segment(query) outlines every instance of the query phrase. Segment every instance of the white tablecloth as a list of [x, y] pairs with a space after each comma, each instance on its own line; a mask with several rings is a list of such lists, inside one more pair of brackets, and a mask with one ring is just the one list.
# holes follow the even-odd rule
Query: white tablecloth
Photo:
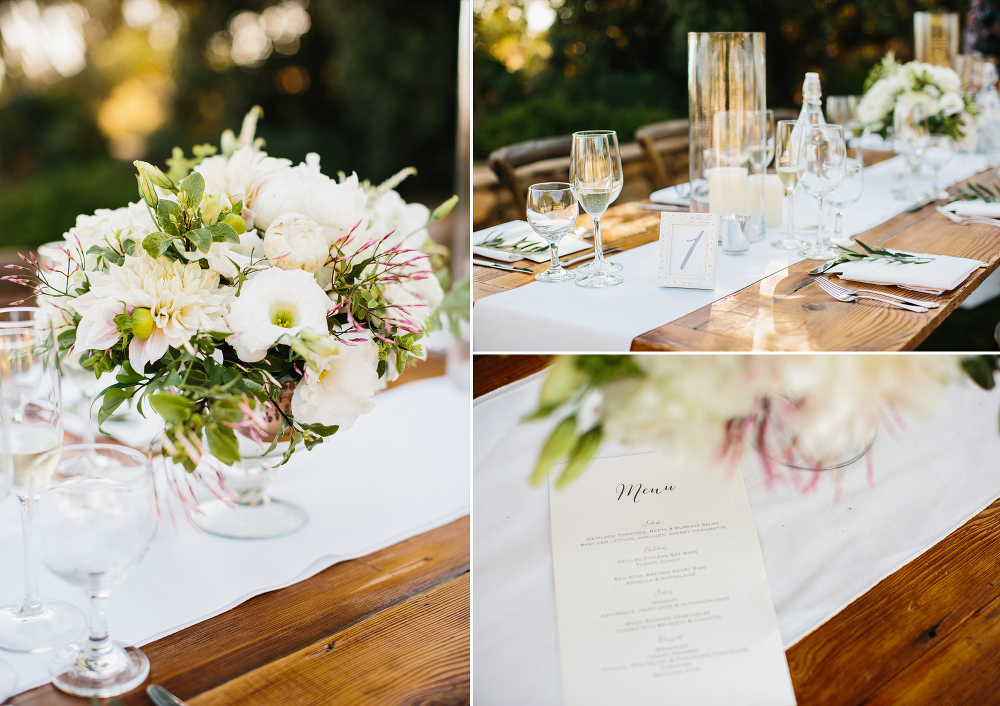
[[[161, 531], [143, 562], [126, 582], [112, 591], [108, 609], [112, 639], [142, 645], [230, 609], [253, 596], [303, 580], [342, 560], [362, 556], [469, 514], [469, 393], [444, 377], [409, 383], [377, 395], [375, 411], [359, 418], [351, 430], [337, 434], [311, 451], [298, 452], [280, 471], [271, 495], [300, 504], [309, 514], [308, 524], [294, 535], [268, 540], [233, 540], [200, 533], [180, 520], [177, 530], [168, 527]], [[9, 497], [0, 507], [0, 604], [19, 603], [23, 586], [21, 529], [15, 500]], [[47, 665], [52, 654], [26, 655], [0, 651], [0, 657], [17, 670], [19, 691], [48, 682]], [[86, 607], [82, 592], [39, 567], [41, 595]]]
[[[761, 467], [751, 450], [741, 464], [761, 542], [766, 568], [786, 648], [830, 618], [879, 581], [932, 546], [1000, 496], [1000, 435], [996, 427], [1000, 390], [985, 393], [970, 383], [954, 387], [949, 404], [932, 419], [912, 422], [900, 440], [880, 430], [873, 451], [875, 487], [869, 486], [865, 461], [844, 469], [840, 500], [831, 474], [823, 478], [817, 491], [805, 496], [788, 485], [765, 491]], [[478, 399], [474, 406], [473, 582], [475, 699], [477, 705], [528, 703], [539, 706], [561, 704], [561, 699], [547, 491], [530, 487], [526, 480], [552, 423], [520, 424], [519, 419], [536, 406], [540, 377], [534, 376]], [[607, 447], [599, 455], [618, 456], [650, 450]]]
[[[473, 348], [478, 352], [555, 352], [628, 351], [635, 336], [681, 317], [802, 260], [795, 251], [780, 251], [769, 244], [782, 234], [778, 231], [768, 231], [764, 241], [753, 243], [748, 254], [736, 257], [718, 253], [715, 289], [702, 290], [656, 287], [658, 243], [652, 243], [609, 257], [623, 266], [624, 283], [609, 289], [591, 290], [577, 286], [574, 282], [552, 283], [532, 282], [519, 288], [485, 297], [475, 303]], [[861, 234], [910, 208], [916, 202], [894, 198], [892, 192], [900, 187], [901, 156], [865, 168], [865, 188], [860, 200], [844, 213], [844, 232], [849, 235]], [[941, 183], [952, 184], [983, 171], [987, 167], [983, 155], [957, 155], [942, 171]], [[815, 213], [817, 203], [800, 189], [796, 194], [796, 211], [802, 223], [810, 209]]]

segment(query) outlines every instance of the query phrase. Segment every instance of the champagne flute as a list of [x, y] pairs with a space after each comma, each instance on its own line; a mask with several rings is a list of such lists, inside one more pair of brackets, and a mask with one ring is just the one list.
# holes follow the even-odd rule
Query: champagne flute
[[561, 182], [551, 182], [531, 185], [528, 190], [527, 203], [527, 220], [534, 232], [549, 243], [552, 262], [547, 270], [535, 275], [536, 281], [549, 282], [560, 282], [575, 279], [576, 273], [564, 269], [558, 259], [558, 242], [575, 226], [579, 213], [579, 206], [570, 184]]
[[846, 174], [846, 145], [843, 134], [843, 127], [838, 125], [810, 125], [803, 133], [800, 155], [800, 162], [804, 163], [805, 168], [800, 177], [803, 188], [819, 201], [819, 215], [816, 242], [799, 253], [805, 258], [825, 260], [831, 259], [839, 255], [839, 250], [824, 239], [825, 202], [829, 194], [843, 182]]
[[84, 444], [59, 448], [39, 456], [33, 463], [29, 518], [38, 540], [38, 550], [46, 566], [60, 578], [83, 589], [89, 598], [89, 635], [84, 643], [65, 646], [55, 654], [49, 666], [53, 684], [62, 691], [78, 696], [103, 698], [124, 693], [142, 684], [149, 672], [149, 662], [141, 650], [109, 639], [106, 610], [110, 589], [124, 581], [146, 553], [155, 535], [157, 520], [152, 476], [147, 456], [126, 447], [102, 444]]
[[949, 198], [948, 192], [939, 185], [941, 169], [951, 161], [954, 155], [952, 138], [948, 135], [940, 134], [930, 134], [927, 138], [926, 147], [924, 153], [924, 160], [931, 169], [933, 173], [932, 189], [931, 196], [936, 199], [944, 199]]
[[[5, 498], [13, 479], [13, 467], [9, 437], [9, 425], [7, 421], [5, 398], [0, 387], [0, 506]], [[0, 659], [0, 703], [5, 702], [7, 698], [14, 694], [17, 681], [15, 672], [11, 666]]]
[[785, 225], [786, 237], [774, 240], [771, 244], [775, 247], [787, 250], [801, 250], [809, 245], [805, 241], [797, 237], [794, 219], [794, 193], [799, 184], [800, 178], [805, 166], [801, 159], [797, 135], [794, 130], [797, 121], [791, 120], [782, 120], [777, 123], [775, 135], [775, 160], [776, 172], [785, 189], [783, 221]]
[[20, 605], [10, 605], [0, 608], [0, 648], [18, 652], [40, 652], [65, 644], [81, 633], [86, 621], [82, 612], [68, 603], [43, 599], [39, 596], [31, 533], [27, 512], [31, 489], [32, 462], [40, 455], [61, 445], [63, 434], [62, 404], [56, 344], [50, 318], [44, 310], [33, 307], [0, 308], [0, 378], [3, 384], [13, 466], [12, 489], [20, 501], [23, 532], [25, 569], [24, 598]]
[[587, 276], [576, 280], [577, 285], [588, 288], [604, 288], [618, 285], [623, 281], [622, 277], [614, 274], [611, 264], [604, 260], [600, 231], [600, 219], [610, 203], [614, 188], [614, 159], [608, 134], [595, 135], [574, 133], [570, 169], [570, 182], [577, 200], [594, 222], [595, 260]]
[[845, 180], [827, 196], [828, 201], [834, 207], [835, 215], [834, 235], [830, 239], [834, 244], [848, 246], [854, 245], [852, 238], [842, 236], [843, 227], [842, 218], [843, 211], [858, 200], [862, 194], [864, 186], [863, 166], [860, 161], [848, 159], [846, 165]]
[[[574, 133], [574, 139], [576, 135], [587, 136], [607, 136], [611, 152], [612, 168], [612, 194], [610, 204], [618, 198], [623, 187], [623, 171], [616, 131], [606, 130], [590, 130]], [[577, 267], [576, 272], [583, 274], [590, 274], [595, 265], [596, 262], [589, 262]], [[605, 265], [610, 268], [610, 272], [618, 272], [623, 268], [620, 263], [605, 261]]]

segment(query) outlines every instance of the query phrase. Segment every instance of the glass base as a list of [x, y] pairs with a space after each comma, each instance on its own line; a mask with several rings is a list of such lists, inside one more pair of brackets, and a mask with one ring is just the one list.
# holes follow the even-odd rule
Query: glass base
[[829, 238], [830, 242], [836, 245], [840, 245], [846, 247], [851, 247], [855, 245], [853, 237], [842, 235], [834, 235]]
[[4, 703], [6, 699], [14, 694], [17, 682], [16, 674], [12, 668], [6, 662], [0, 661], [0, 703]]
[[205, 532], [228, 538], [245, 539], [261, 539], [278, 537], [290, 534], [302, 528], [308, 520], [307, 512], [299, 506], [282, 500], [267, 498], [257, 504], [229, 506], [220, 500], [209, 501], [199, 506], [200, 514], [194, 514], [195, 524]]
[[65, 692], [76, 696], [101, 698], [119, 695], [141, 686], [149, 674], [149, 662], [143, 651], [114, 641], [112, 650], [101, 661], [100, 665], [90, 663], [88, 656], [81, 645], [69, 645], [60, 650], [53, 658], [49, 669], [53, 685]]
[[[595, 265], [595, 262], [589, 262], [576, 268], [576, 272], [588, 275], [592, 273]], [[616, 262], [605, 260], [605, 272], [617, 272], [622, 270], [622, 265]]]
[[780, 249], [789, 250], [801, 250], [809, 245], [806, 241], [795, 238], [782, 238], [770, 242], [772, 246]]
[[535, 275], [534, 280], [542, 282], [560, 282], [572, 280], [576, 278], [576, 273], [572, 271], [568, 271], [561, 267], [554, 269], [549, 269]]
[[798, 254], [806, 259], [821, 260], [828, 260], [836, 258], [840, 256], [841, 252], [837, 249], [825, 243], [814, 243]]
[[857, 444], [843, 450], [832, 457], [812, 462], [800, 454], [793, 444], [794, 434], [780, 424], [771, 426], [771, 432], [764, 441], [764, 449], [759, 448], [754, 441], [755, 448], [777, 463], [790, 468], [809, 471], [824, 471], [833, 470], [847, 466], [863, 458], [869, 451], [874, 443], [877, 433], [877, 426]]
[[71, 642], [83, 633], [86, 627], [86, 618], [83, 612], [71, 604], [59, 601], [43, 601], [43, 610], [38, 616], [22, 617], [20, 605], [3, 606], [0, 610], [0, 649], [15, 652], [27, 652], [31, 653], [44, 652]]
[[620, 276], [606, 273], [600, 274], [592, 274], [577, 280], [576, 285], [587, 288], [608, 288], [622, 283], [624, 279]]

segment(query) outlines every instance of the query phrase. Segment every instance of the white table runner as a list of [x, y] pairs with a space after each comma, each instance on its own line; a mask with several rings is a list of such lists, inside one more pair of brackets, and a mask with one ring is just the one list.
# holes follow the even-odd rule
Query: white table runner
[[[842, 494], [838, 502], [832, 476], [824, 478], [817, 491], [805, 496], [787, 485], [765, 491], [760, 464], [750, 451], [741, 464], [756, 522], [783, 640], [787, 647], [827, 620], [887, 575], [918, 556], [1000, 496], [1000, 435], [995, 427], [1000, 391], [983, 392], [970, 383], [954, 387], [949, 404], [932, 419], [912, 423], [900, 440], [880, 431], [872, 451], [876, 485], [870, 488], [864, 461], [843, 470]], [[474, 544], [473, 581], [475, 702], [482, 705], [523, 703], [557, 706], [561, 700], [547, 490], [530, 487], [526, 480], [551, 426], [549, 422], [525, 425], [518, 421], [537, 404], [540, 377], [536, 375], [480, 398], [474, 405]], [[649, 449], [602, 448], [600, 456], [623, 456]]]
[[[798, 252], [777, 250], [768, 243], [780, 236], [780, 231], [768, 231], [764, 241], [751, 244], [750, 254], [740, 256], [718, 255], [714, 290], [691, 290], [656, 287], [656, 241], [608, 258], [622, 264], [623, 284], [604, 290], [583, 289], [572, 281], [561, 283], [533, 282], [509, 291], [493, 294], [475, 302], [473, 346], [477, 352], [553, 352], [628, 351], [634, 337], [681, 317], [801, 261]], [[860, 200], [844, 213], [844, 232], [855, 236], [891, 219], [917, 202], [895, 198], [891, 193], [901, 185], [902, 157], [896, 157], [865, 168], [865, 188]], [[941, 183], [953, 184], [987, 169], [984, 156], [959, 154], [942, 171]], [[796, 195], [796, 213], [803, 222], [815, 222], [815, 215], [807, 221], [809, 211], [815, 214], [817, 202], [800, 190]]]
[[[351, 430], [335, 435], [311, 451], [300, 451], [279, 473], [271, 495], [297, 503], [307, 510], [310, 522], [300, 531], [286, 537], [255, 541], [227, 539], [200, 533], [179, 519], [177, 530], [163, 529], [135, 573], [110, 593], [109, 620], [112, 639], [142, 645], [228, 610], [256, 595], [301, 581], [340, 561], [365, 555], [469, 514], [469, 393], [444, 377], [412, 382], [377, 395], [375, 411], [359, 418]], [[9, 498], [0, 507], [0, 605], [20, 602], [23, 584], [21, 528], [15, 499]], [[18, 672], [18, 692], [48, 682], [47, 666], [52, 654], [26, 655], [0, 651], [0, 657]], [[60, 599], [85, 609], [83, 592], [54, 576], [39, 564], [39, 580], [42, 597]]]

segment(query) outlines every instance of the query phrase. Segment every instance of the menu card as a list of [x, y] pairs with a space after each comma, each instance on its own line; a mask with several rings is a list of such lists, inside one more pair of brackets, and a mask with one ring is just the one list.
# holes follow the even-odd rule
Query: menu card
[[667, 456], [653, 453], [597, 460], [565, 490], [550, 489], [551, 527], [564, 702], [568, 706], [620, 704], [659, 706], [669, 703], [690, 706], [793, 706], [795, 699], [748, 498], [742, 478], [719, 468], [700, 468], [672, 463]]

